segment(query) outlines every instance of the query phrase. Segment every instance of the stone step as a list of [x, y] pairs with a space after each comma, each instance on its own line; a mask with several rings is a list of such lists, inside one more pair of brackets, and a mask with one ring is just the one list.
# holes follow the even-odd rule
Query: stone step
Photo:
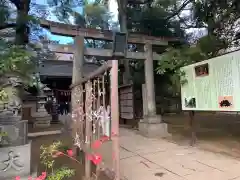
[[44, 117], [40, 118], [36, 118], [35, 121], [51, 121], [52, 118], [50, 117]]
[[34, 128], [39, 127], [39, 128], [43, 128], [50, 127], [50, 124], [34, 124]]
[[52, 118], [50, 117], [40, 117], [42, 118], [36, 117], [38, 118], [34, 118], [34, 121], [51, 121]]
[[47, 121], [35, 121], [34, 124], [50, 124], [52, 122], [49, 120]]
[[37, 121], [33, 124], [50, 124], [50, 121]]
[[34, 122], [34, 127], [49, 127], [51, 124], [51, 119], [36, 119]]

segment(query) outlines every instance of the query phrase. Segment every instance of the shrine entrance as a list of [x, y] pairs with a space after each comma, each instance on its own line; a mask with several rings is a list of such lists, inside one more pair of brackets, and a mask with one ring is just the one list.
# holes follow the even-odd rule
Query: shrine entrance
[[[119, 123], [118, 90], [118, 60], [109, 61], [97, 70], [87, 77], [80, 79], [72, 84], [72, 111], [73, 129], [72, 134], [74, 138], [74, 145], [85, 154], [85, 178], [90, 179], [93, 173], [97, 177], [98, 177], [103, 168], [109, 163], [105, 158], [100, 152], [105, 143], [111, 143], [113, 148], [111, 157], [116, 157], [112, 159], [112, 163], [114, 170], [114, 179], [120, 179], [119, 168]], [[92, 165], [96, 165], [96, 171], [92, 173]], [[105, 161], [106, 164], [101, 163]]]
[[[112, 179], [116, 180], [120, 180], [119, 129], [119, 116], [127, 118], [135, 118], [133, 106], [133, 90], [131, 85], [118, 89], [119, 84], [118, 81], [118, 61], [116, 57], [123, 56], [123, 59], [130, 59], [143, 60], [145, 69], [145, 95], [143, 100], [146, 105], [146, 110], [144, 114], [144, 118], [139, 122], [139, 132], [146, 136], [163, 136], [167, 135], [166, 128], [166, 124], [162, 122], [161, 117], [156, 114], [156, 108], [153, 71], [153, 60], [159, 60], [160, 56], [152, 50], [152, 45], [163, 46], [168, 46], [168, 40], [161, 38], [132, 34], [125, 36], [125, 42], [116, 42], [120, 37], [116, 38], [116, 33], [115, 35], [110, 31], [102, 31], [91, 29], [84, 29], [71, 25], [56, 23], [49, 21], [41, 21], [42, 26], [49, 29], [54, 34], [69, 36], [74, 37], [74, 45], [55, 45], [51, 47], [51, 51], [55, 52], [58, 57], [59, 62], [66, 58], [66, 54], [72, 58], [72, 83], [71, 87], [72, 111], [72, 136], [74, 139], [74, 146], [81, 150], [85, 156], [85, 178], [89, 180], [92, 176], [91, 165], [92, 163], [96, 165], [96, 172], [94, 173], [97, 177], [102, 168], [107, 172], [111, 172]], [[93, 56], [107, 60], [101, 67], [97, 68], [86, 76], [83, 76], [84, 66], [84, 56]], [[84, 38], [88, 38], [106, 41], [114, 41], [112, 49], [84, 48]], [[144, 44], [144, 52], [130, 52], [126, 50], [126, 43]], [[100, 154], [102, 148], [106, 146], [112, 149], [111, 153], [104, 157]], [[122, 102], [119, 109], [119, 97]], [[121, 52], [123, 48], [125, 52]], [[109, 88], [109, 93], [106, 92]], [[106, 87], [106, 80], [108, 84]], [[124, 33], [118, 33], [121, 35]]]

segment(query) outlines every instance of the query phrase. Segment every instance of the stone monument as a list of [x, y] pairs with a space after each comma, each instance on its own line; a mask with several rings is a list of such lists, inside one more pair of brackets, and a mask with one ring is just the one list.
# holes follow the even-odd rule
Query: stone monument
[[30, 171], [31, 163], [30, 165], [31, 153], [31, 142], [27, 138], [28, 133], [27, 128], [27, 120], [21, 120], [21, 115], [17, 113], [20, 111], [19, 106], [14, 106], [13, 100], [9, 100], [7, 108], [0, 112], [0, 137], [1, 135], [0, 142], [0, 180], [8, 180], [13, 179], [17, 176], [26, 177], [30, 175]]
[[37, 103], [37, 112], [33, 113], [32, 117], [34, 118], [34, 127], [49, 127], [50, 125], [51, 119], [51, 115], [49, 114], [48, 113], [45, 108], [45, 104], [46, 104], [47, 97], [44, 93], [44, 88], [42, 88], [44, 87], [40, 88], [40, 92], [38, 97], [37, 95], [38, 102]]

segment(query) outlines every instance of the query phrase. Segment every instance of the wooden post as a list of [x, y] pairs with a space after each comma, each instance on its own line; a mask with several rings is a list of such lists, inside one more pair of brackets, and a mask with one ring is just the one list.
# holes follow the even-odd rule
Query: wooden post
[[111, 79], [111, 114], [112, 128], [111, 126], [112, 132], [113, 150], [113, 163], [115, 174], [115, 179], [113, 180], [120, 180], [120, 156], [119, 133], [119, 109], [118, 82], [118, 60], [112, 60]]
[[191, 134], [190, 146], [194, 146], [196, 142], [196, 138], [197, 140], [196, 135], [196, 126], [195, 117], [194, 119], [195, 112], [193, 111], [189, 111], [190, 122]]
[[72, 83], [73, 85], [81, 80], [82, 80], [83, 75], [83, 71], [84, 55], [84, 38], [81, 36], [76, 36], [74, 42], [74, 53], [73, 66]]
[[86, 116], [85, 121], [86, 122], [85, 125], [86, 136], [85, 143], [87, 152], [86, 150], [85, 155], [85, 180], [90, 180], [91, 176], [91, 162], [88, 158], [88, 152], [89, 152], [91, 147], [90, 145], [91, 141], [92, 127], [92, 116], [91, 118], [92, 110], [92, 83], [93, 82], [89, 81], [85, 84], [86, 97], [85, 98], [85, 112]]
[[[82, 81], [81, 80], [83, 76], [83, 70], [82, 70], [84, 59], [84, 38], [79, 36], [77, 37], [75, 37], [74, 46], [74, 54], [73, 65], [72, 80], [72, 84], [74, 84], [80, 81]], [[74, 112], [74, 110], [80, 105], [78, 104], [82, 104], [83, 98], [82, 89], [83, 91], [82, 85], [80, 85], [73, 88], [72, 87], [71, 96], [71, 109], [73, 114]], [[79, 127], [80, 126], [79, 121], [72, 121], [72, 137], [75, 137]], [[77, 154], [77, 149], [75, 146], [73, 149], [75, 154]]]

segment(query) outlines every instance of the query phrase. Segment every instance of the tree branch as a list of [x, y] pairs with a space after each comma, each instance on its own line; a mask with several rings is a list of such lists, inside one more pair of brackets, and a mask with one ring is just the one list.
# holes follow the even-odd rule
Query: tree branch
[[178, 13], [177, 16], [179, 18], [180, 22], [182, 22], [185, 27], [183, 27], [184, 29], [197, 28], [197, 29], [202, 28], [207, 28], [207, 26], [200, 26], [197, 24], [193, 25], [193, 24], [190, 25], [186, 23], [186, 22], [183, 18], [182, 19]]
[[188, 4], [192, 2], [192, 0], [185, 0], [178, 10], [176, 11], [168, 17], [165, 19], [168, 20], [174, 17], [180, 13]]
[[12, 28], [16, 27], [16, 23], [10, 23], [8, 24], [1, 24], [0, 26], [0, 30], [2, 30], [8, 28]]

